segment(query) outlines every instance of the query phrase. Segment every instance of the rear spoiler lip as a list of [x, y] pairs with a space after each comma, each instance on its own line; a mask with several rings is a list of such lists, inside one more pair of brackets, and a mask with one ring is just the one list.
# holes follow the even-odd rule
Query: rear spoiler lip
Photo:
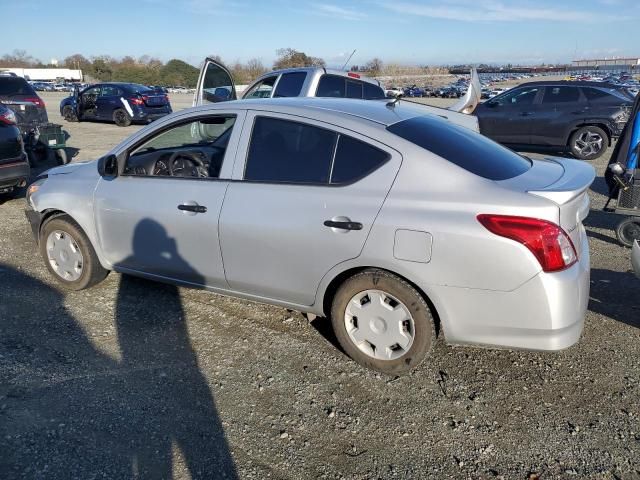
[[[527, 193], [548, 199], [559, 205], [564, 205], [577, 197], [586, 191], [591, 185], [595, 179], [596, 175], [595, 169], [590, 165], [582, 161], [557, 158], [546, 158], [545, 160], [554, 162], [563, 167], [564, 173], [557, 181], [542, 189], [528, 190]], [[568, 165], [572, 171], [572, 175], [566, 175]]]

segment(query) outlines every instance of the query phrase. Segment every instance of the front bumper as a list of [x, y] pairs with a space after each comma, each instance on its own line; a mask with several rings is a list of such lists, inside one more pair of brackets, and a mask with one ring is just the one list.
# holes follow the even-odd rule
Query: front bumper
[[578, 341], [582, 332], [589, 299], [590, 279], [590, 262], [587, 236], [583, 233], [581, 237], [582, 246], [579, 262], [564, 271], [551, 273], [541, 272], [518, 288], [510, 292], [441, 286], [435, 288], [438, 310], [442, 312], [443, 328], [447, 343], [458, 344], [472, 344], [510, 348], [538, 350], [559, 350], [569, 347]]
[[28, 207], [25, 211], [25, 215], [31, 227], [36, 243], [39, 241], [39, 234], [40, 226], [42, 222], [42, 214]]
[[25, 185], [30, 175], [30, 167], [27, 159], [24, 157], [11, 162], [0, 164], [0, 192], [10, 190], [16, 187]]

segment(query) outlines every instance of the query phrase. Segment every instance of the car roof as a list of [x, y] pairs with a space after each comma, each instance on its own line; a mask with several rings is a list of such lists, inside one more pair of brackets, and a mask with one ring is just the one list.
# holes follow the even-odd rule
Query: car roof
[[387, 99], [373, 100], [348, 99], [340, 98], [300, 97], [285, 97], [283, 98], [248, 99], [208, 104], [193, 108], [194, 111], [211, 111], [229, 109], [254, 110], [287, 113], [304, 117], [313, 112], [335, 117], [336, 119], [348, 117], [353, 118], [355, 117], [375, 123], [385, 127], [417, 116], [437, 116], [423, 110], [420, 105], [402, 100], [395, 103]]
[[260, 76], [256, 81], [260, 80], [267, 77], [287, 73], [303, 72], [310, 73], [320, 72], [324, 74], [335, 75], [350, 78], [372, 84], [379, 87], [378, 81], [372, 78], [363, 75], [357, 72], [353, 72], [334, 69], [328, 69], [324, 67], [295, 67], [293, 68], [281, 69], [268, 72]]

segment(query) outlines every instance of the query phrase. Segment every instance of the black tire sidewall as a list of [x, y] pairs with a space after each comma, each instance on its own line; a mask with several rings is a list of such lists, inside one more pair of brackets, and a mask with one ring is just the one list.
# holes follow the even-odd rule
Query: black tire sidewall
[[[594, 160], [601, 157], [607, 149], [609, 144], [609, 137], [605, 131], [601, 128], [596, 126], [591, 125], [582, 127], [573, 133], [570, 139], [569, 145], [572, 155], [578, 159], [583, 160]], [[585, 157], [578, 153], [575, 148], [575, 142], [578, 136], [583, 133], [588, 131], [599, 134], [603, 140], [603, 145], [599, 152], [591, 156]]]
[[[119, 109], [114, 110], [112, 116], [114, 123], [118, 126], [123, 127], [127, 127], [132, 124], [132, 120], [129, 114], [123, 109], [119, 108]], [[123, 113], [126, 119], [124, 122], [119, 122], [118, 119], [118, 115], [119, 113]]]
[[[432, 349], [436, 336], [434, 322], [429, 306], [419, 293], [407, 282], [391, 273], [379, 270], [366, 270], [347, 279], [337, 291], [333, 299], [331, 317], [334, 332], [340, 344], [346, 353], [354, 360], [367, 368], [391, 375], [401, 375], [407, 373], [421, 363]], [[361, 351], [351, 340], [347, 332], [344, 321], [344, 315], [347, 304], [353, 296], [360, 292], [371, 289], [385, 291], [403, 303], [409, 310], [414, 320], [415, 334], [413, 344], [406, 354], [396, 360], [380, 360], [372, 358]]]
[[[43, 225], [40, 232], [39, 245], [41, 255], [49, 272], [64, 288], [75, 291], [84, 289], [97, 283], [106, 277], [108, 271], [102, 267], [90, 242], [80, 227], [72, 220], [66, 216], [52, 218]], [[46, 250], [46, 242], [49, 235], [53, 230], [59, 230], [71, 236], [79, 247], [83, 257], [83, 270], [80, 278], [74, 281], [69, 281], [62, 278], [54, 271], [49, 262]]]
[[635, 238], [631, 239], [625, 235], [625, 230], [628, 225], [635, 224], [640, 228], [640, 218], [633, 217], [629, 217], [618, 224], [616, 228], [616, 236], [621, 244], [627, 247], [632, 248], [634, 241], [640, 239], [640, 238]]
[[[73, 122], [78, 120], [77, 119], [72, 107], [68, 105], [64, 107], [63, 106], [63, 110], [62, 115], [65, 120], [69, 122]], [[68, 111], [72, 112], [68, 115], [65, 115], [65, 112], [69, 112]]]

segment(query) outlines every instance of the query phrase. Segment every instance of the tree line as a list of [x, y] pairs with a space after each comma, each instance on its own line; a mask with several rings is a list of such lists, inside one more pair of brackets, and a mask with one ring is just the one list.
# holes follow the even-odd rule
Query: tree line
[[[89, 81], [122, 81], [152, 85], [196, 87], [200, 69], [179, 59], [171, 59], [165, 63], [159, 59], [146, 55], [136, 58], [129, 56], [118, 58], [106, 55], [87, 57], [79, 53], [68, 56], [57, 65], [46, 64], [35, 58], [23, 50], [15, 50], [10, 54], [6, 54], [0, 57], [0, 67], [45, 68], [63, 67], [73, 69], [80, 69]], [[217, 55], [210, 55], [210, 57], [226, 65], [230, 70], [236, 84], [248, 84], [269, 70], [257, 57], [244, 62], [237, 61], [229, 63], [225, 62]], [[317, 66], [326, 66], [325, 60], [319, 57], [310, 56], [305, 53], [292, 48], [276, 49], [276, 58], [271, 68], [274, 70], [287, 68]], [[373, 76], [384, 74], [384, 65], [380, 59], [376, 58], [361, 66], [353, 65], [352, 70], [365, 72]]]

